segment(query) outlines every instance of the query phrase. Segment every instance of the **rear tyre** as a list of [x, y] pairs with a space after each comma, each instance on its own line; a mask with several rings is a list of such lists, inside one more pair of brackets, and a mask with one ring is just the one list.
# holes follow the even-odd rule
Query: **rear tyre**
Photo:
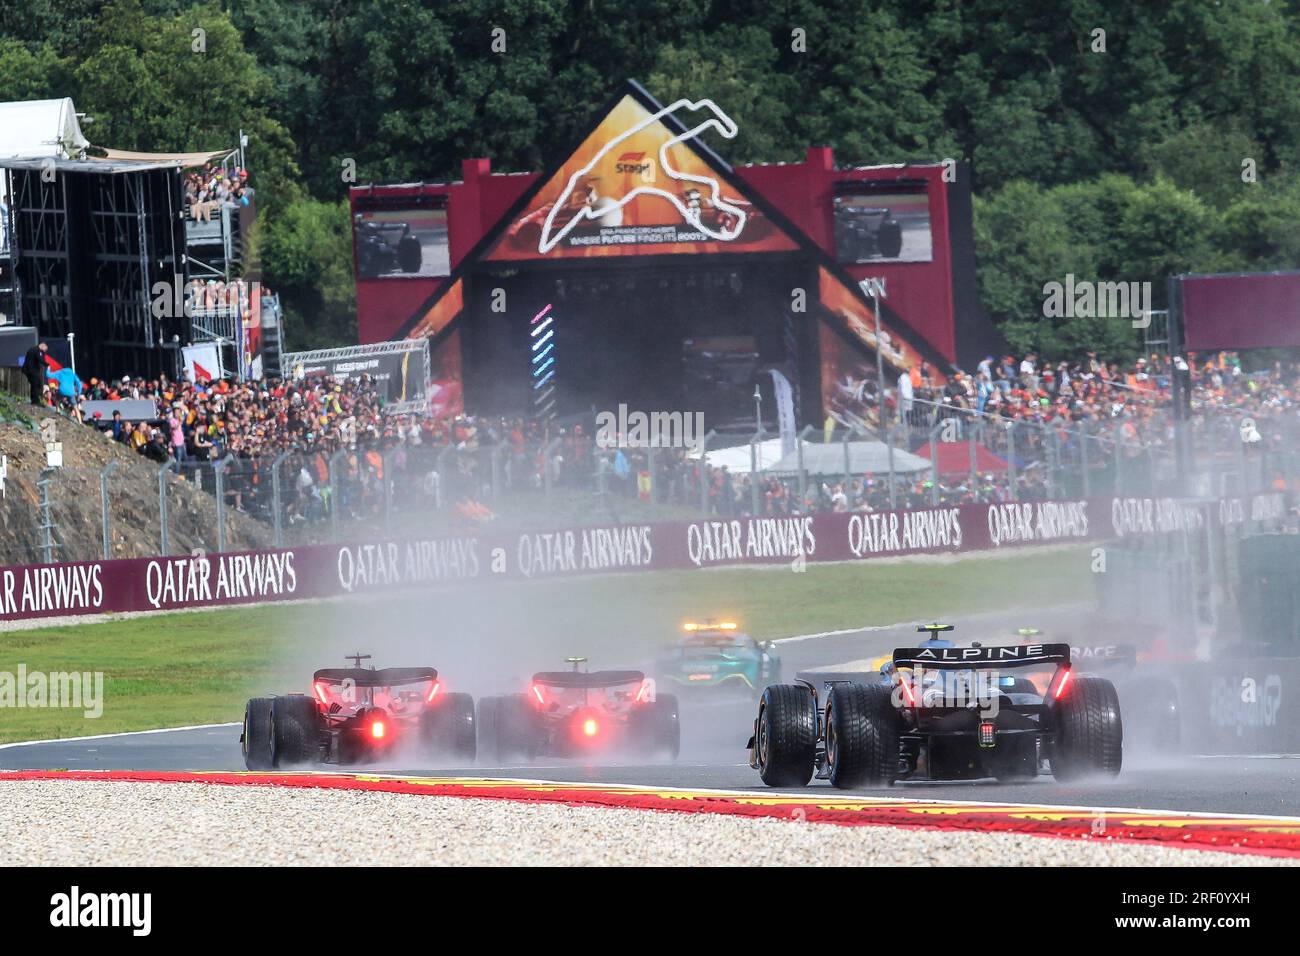
[[531, 759], [537, 751], [537, 737], [534, 717], [525, 699], [520, 694], [481, 699], [479, 714], [484, 752], [489, 759], [500, 762], [518, 758]]
[[806, 786], [813, 776], [817, 739], [817, 713], [815, 697], [805, 686], [790, 684], [780, 684], [767, 687], [761, 697], [754, 742], [757, 767], [765, 784], [779, 787]]
[[270, 712], [272, 761], [275, 767], [287, 767], [318, 762], [320, 747], [320, 719], [315, 700], [304, 695], [290, 695], [272, 699]]
[[891, 698], [891, 689], [883, 685], [835, 684], [829, 693], [826, 714], [826, 749], [829, 778], [834, 787], [890, 786], [898, 776], [900, 753], [900, 731], [899, 716]]
[[247, 770], [268, 770], [274, 766], [272, 757], [270, 729], [271, 698], [254, 698], [247, 701], [243, 724], [243, 730], [241, 736], [241, 748]]
[[422, 260], [422, 248], [418, 239], [413, 236], [404, 236], [399, 241], [397, 249], [397, 258], [400, 269], [406, 273], [416, 273], [420, 271]]
[[477, 750], [477, 733], [474, 702], [471, 695], [463, 693], [449, 693], [430, 710], [426, 711], [421, 717], [421, 736], [425, 751], [430, 755], [450, 755], [470, 761], [474, 760]]
[[882, 258], [896, 258], [900, 255], [903, 241], [901, 224], [895, 220], [887, 219], [881, 223], [877, 235], [877, 247]]
[[664, 756], [675, 760], [680, 752], [680, 727], [677, 697], [669, 694], [661, 694], [656, 700], [640, 706], [632, 715], [634, 740], [639, 751], [652, 756]]
[[499, 724], [500, 697], [485, 697], [478, 700], [477, 721], [478, 754], [487, 759], [496, 761], [500, 759]]
[[1091, 775], [1117, 776], [1122, 764], [1123, 731], [1119, 699], [1114, 685], [1107, 679], [1095, 677], [1078, 677], [1055, 707], [1055, 740], [1050, 761], [1052, 773], [1056, 779], [1064, 781]]

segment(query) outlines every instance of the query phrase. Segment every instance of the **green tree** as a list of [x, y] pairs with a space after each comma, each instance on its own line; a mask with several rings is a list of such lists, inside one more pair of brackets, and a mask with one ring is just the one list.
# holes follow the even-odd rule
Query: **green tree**
[[329, 202], [305, 198], [291, 203], [261, 228], [259, 238], [264, 273], [269, 286], [280, 295], [285, 315], [284, 335], [288, 348], [296, 351], [356, 343], [357, 339], [349, 209], [345, 201]]

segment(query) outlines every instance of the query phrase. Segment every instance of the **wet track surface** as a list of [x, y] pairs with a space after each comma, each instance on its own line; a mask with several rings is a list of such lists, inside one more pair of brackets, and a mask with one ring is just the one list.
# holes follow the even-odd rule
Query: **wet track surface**
[[[918, 781], [854, 792], [877, 797], [1200, 811], [1233, 814], [1300, 815], [1300, 755], [1223, 756], [1190, 754], [1153, 756], [1128, 752], [1119, 778], [1059, 784], [1048, 775], [1018, 784]], [[603, 759], [599, 762], [546, 759], [533, 764], [450, 766], [430, 766], [416, 759], [354, 769], [415, 776], [500, 777], [639, 785], [670, 788], [767, 791], [747, 762], [744, 748], [756, 710], [750, 701], [682, 701], [682, 752], [677, 763], [652, 765]], [[243, 770], [236, 725], [220, 726], [0, 747], [0, 769]], [[810, 668], [839, 669], [916, 641], [911, 625], [781, 642], [780, 649], [786, 676]], [[1004, 632], [1011, 615], [983, 618], [992, 635], [966, 629], [963, 639], [986, 639]], [[814, 781], [810, 789], [843, 795], [824, 782]]]

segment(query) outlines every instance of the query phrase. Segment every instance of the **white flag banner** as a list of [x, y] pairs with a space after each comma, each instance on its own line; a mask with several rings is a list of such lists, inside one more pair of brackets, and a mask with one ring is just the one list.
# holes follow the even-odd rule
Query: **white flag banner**
[[187, 346], [182, 349], [186, 377], [191, 382], [196, 384], [216, 380], [222, 377], [219, 349], [217, 343], [201, 343]]
[[794, 451], [797, 439], [796, 426], [792, 387], [787, 378], [778, 369], [770, 369], [773, 380], [778, 417], [778, 423], [783, 455], [788, 455]]

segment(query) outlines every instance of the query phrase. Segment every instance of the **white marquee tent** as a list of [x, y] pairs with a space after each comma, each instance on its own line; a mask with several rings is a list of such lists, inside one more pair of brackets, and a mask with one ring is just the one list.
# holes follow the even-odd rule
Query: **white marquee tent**
[[90, 144], [82, 132], [73, 102], [70, 98], [0, 103], [0, 158], [28, 158], [50, 156], [65, 158], [78, 158]]
[[[90, 144], [82, 132], [73, 101], [66, 98], [0, 103], [0, 159], [52, 157], [67, 158], [79, 158]], [[4, 198], [5, 182], [0, 176], [0, 201]]]

